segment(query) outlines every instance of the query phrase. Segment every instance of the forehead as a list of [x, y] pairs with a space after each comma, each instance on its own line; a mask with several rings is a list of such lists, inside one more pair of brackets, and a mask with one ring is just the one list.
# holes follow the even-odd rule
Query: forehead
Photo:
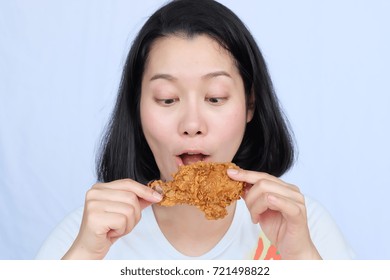
[[236, 63], [230, 52], [214, 39], [206, 35], [199, 35], [191, 37], [185, 36], [173, 35], [157, 39], [151, 46], [145, 66], [145, 72], [156, 71], [175, 71], [179, 73], [182, 71], [195, 70], [202, 71], [217, 70], [236, 71]]

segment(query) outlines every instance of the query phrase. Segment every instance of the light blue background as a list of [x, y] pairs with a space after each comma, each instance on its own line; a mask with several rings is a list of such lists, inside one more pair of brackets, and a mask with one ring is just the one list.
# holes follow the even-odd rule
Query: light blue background
[[[95, 181], [95, 156], [101, 135], [113, 106], [124, 60], [134, 35], [149, 15], [165, 1], [102, 1], [0, 0], [0, 259], [32, 259], [47, 236], [66, 214], [83, 204], [85, 193]], [[331, 213], [360, 259], [390, 259], [390, 208], [389, 149], [390, 93], [389, 77], [390, 69], [390, 2], [385, 0], [277, 1], [225, 0], [221, 1], [236, 12], [249, 27], [264, 53], [278, 94], [295, 133], [299, 151], [298, 161], [284, 179], [299, 186], [304, 193], [320, 201]]]

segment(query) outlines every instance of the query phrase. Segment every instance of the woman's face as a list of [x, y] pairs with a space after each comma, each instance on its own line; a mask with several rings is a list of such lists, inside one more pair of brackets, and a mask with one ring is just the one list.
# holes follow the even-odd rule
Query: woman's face
[[247, 110], [243, 82], [231, 55], [214, 40], [204, 34], [191, 38], [172, 36], [159, 39], [151, 47], [142, 82], [140, 110], [141, 114], [141, 122], [144, 134], [153, 154], [161, 174], [161, 179], [166, 180], [172, 179], [171, 175], [178, 170], [178, 166], [192, 163], [200, 160], [214, 162], [231, 162], [241, 143], [247, 122], [252, 118], [252, 112]]

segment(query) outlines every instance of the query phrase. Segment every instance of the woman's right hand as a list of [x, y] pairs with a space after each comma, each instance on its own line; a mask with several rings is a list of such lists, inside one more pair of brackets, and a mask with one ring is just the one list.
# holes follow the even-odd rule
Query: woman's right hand
[[109, 250], [112, 244], [121, 237], [132, 231], [141, 218], [141, 211], [152, 204], [161, 201], [162, 197], [158, 192], [148, 187], [130, 179], [124, 179], [105, 183], [97, 183], [87, 192], [85, 201], [83, 218], [79, 233], [72, 246], [64, 256], [63, 259], [103, 259]]

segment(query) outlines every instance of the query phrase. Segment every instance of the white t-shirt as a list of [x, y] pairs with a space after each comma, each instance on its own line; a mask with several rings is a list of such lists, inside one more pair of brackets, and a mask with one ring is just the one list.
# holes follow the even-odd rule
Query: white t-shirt
[[[110, 249], [105, 259], [124, 259], [128, 260], [165, 259], [171, 260], [176, 259], [190, 260], [203, 259], [281, 259], [279, 253], [262, 232], [258, 224], [253, 224], [244, 201], [242, 199], [237, 201], [235, 214], [230, 228], [216, 246], [206, 253], [198, 257], [191, 257], [184, 255], [175, 249], [164, 236], [157, 223], [152, 207], [148, 207], [143, 210], [141, 219], [137, 226], [127, 235], [116, 241]], [[313, 200], [306, 197], [306, 203], [309, 228], [312, 240], [323, 259], [351, 259], [356, 256], [345, 241], [337, 226], [324, 208]], [[79, 208], [66, 217], [53, 232], [45, 242], [37, 255], [37, 259], [61, 259], [70, 247], [78, 234], [83, 214], [83, 208]]]

